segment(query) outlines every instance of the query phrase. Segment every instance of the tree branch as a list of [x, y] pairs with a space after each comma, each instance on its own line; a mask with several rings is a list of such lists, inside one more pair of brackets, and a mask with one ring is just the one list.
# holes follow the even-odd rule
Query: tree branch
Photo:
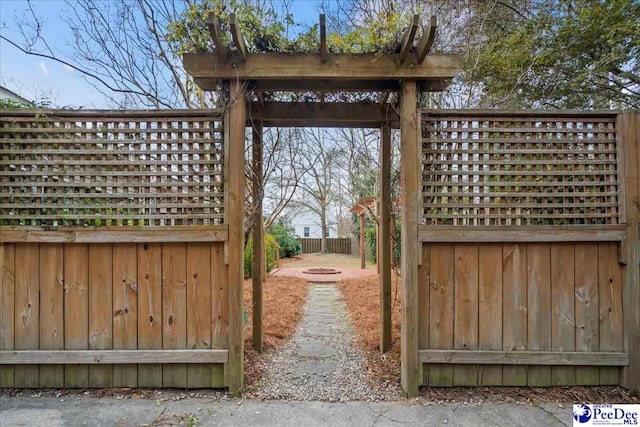
[[[27, 50], [5, 36], [0, 34], [0, 39], [4, 40], [24, 53], [28, 55], [44, 58], [63, 64], [95, 80], [113, 92], [133, 94], [147, 97], [150, 95], [143, 92], [130, 89], [123, 89], [112, 86], [98, 76], [69, 62], [51, 55]], [[172, 108], [172, 106], [155, 97], [156, 101], [167, 108]]]

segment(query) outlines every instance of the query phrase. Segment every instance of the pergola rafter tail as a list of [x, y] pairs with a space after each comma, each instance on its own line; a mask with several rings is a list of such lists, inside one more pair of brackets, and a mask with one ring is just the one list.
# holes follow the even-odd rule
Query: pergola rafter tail
[[463, 64], [463, 56], [454, 54], [436, 54], [430, 53], [436, 33], [436, 17], [432, 16], [416, 47], [415, 40], [420, 21], [419, 15], [414, 15], [397, 52], [382, 54], [364, 53], [360, 54], [330, 53], [326, 39], [326, 17], [321, 13], [320, 18], [318, 51], [311, 53], [249, 53], [235, 13], [230, 14], [229, 29], [231, 36], [231, 49], [224, 42], [219, 18], [213, 12], [208, 19], [210, 32], [215, 48], [215, 53], [188, 53], [183, 56], [183, 66], [202, 90], [218, 90], [221, 81], [242, 80], [250, 83], [251, 91], [291, 91], [296, 92], [313, 91], [321, 93], [330, 92], [375, 92], [398, 91], [402, 80], [415, 80], [422, 91], [442, 91], [461, 69]]

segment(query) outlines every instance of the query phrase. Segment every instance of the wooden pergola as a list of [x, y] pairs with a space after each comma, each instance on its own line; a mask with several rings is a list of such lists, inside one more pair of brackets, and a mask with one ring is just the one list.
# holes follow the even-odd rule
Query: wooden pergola
[[[216, 53], [190, 53], [183, 56], [184, 68], [203, 90], [217, 90], [220, 86], [229, 88], [229, 102], [225, 122], [227, 142], [225, 180], [228, 198], [226, 209], [229, 214], [227, 259], [229, 267], [229, 360], [228, 369], [229, 391], [240, 392], [243, 382], [243, 221], [245, 182], [244, 167], [245, 128], [251, 125], [253, 137], [253, 168], [256, 176], [262, 176], [262, 127], [315, 127], [376, 128], [381, 130], [379, 196], [381, 241], [390, 241], [390, 225], [391, 129], [399, 129], [401, 133], [402, 265], [402, 386], [409, 396], [417, 395], [419, 380], [417, 282], [419, 255], [418, 224], [420, 159], [421, 155], [417, 101], [418, 91], [442, 91], [462, 67], [462, 56], [430, 53], [436, 31], [436, 20], [433, 16], [416, 45], [415, 40], [420, 21], [416, 14], [403, 37], [399, 52], [388, 54], [333, 54], [327, 49], [325, 17], [320, 14], [320, 43], [316, 53], [249, 53], [233, 12], [229, 24], [233, 45], [231, 49], [223, 43], [221, 27], [215, 14], [209, 17], [209, 27]], [[258, 351], [262, 350], [262, 298], [264, 242], [261, 200], [256, 200], [257, 220], [253, 230], [254, 252], [253, 285], [253, 344]], [[391, 329], [390, 295], [391, 283], [390, 245], [382, 245], [380, 253], [380, 277], [382, 304], [381, 350], [386, 351], [390, 347]], [[316, 92], [319, 102], [266, 102], [265, 92]], [[324, 102], [328, 94], [346, 92], [378, 94], [378, 102]], [[259, 187], [254, 189], [254, 194], [262, 194]]]
[[[359, 235], [360, 268], [364, 270], [366, 266], [365, 227], [365, 215], [368, 213], [374, 214], [376, 205], [376, 198], [372, 197], [367, 197], [358, 201], [355, 205], [351, 207], [350, 212], [358, 216], [360, 230]], [[378, 247], [377, 255], [378, 263], [378, 273], [380, 270], [380, 252]], [[386, 351], [385, 347], [381, 342], [381, 350]], [[379, 234], [379, 227], [376, 225], [376, 234]], [[378, 244], [380, 241], [380, 237], [378, 236]]]

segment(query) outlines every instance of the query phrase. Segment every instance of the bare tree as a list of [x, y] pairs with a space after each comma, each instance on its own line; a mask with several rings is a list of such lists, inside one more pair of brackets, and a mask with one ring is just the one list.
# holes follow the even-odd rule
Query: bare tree
[[[257, 199], [263, 200], [264, 227], [267, 228], [276, 221], [291, 204], [299, 187], [301, 178], [308, 170], [309, 164], [297, 155], [303, 148], [303, 139], [300, 134], [300, 130], [293, 128], [265, 128], [263, 132], [263, 174], [259, 177], [255, 175], [253, 170], [247, 163], [246, 174], [248, 184], [248, 192], [245, 202], [245, 240], [248, 239], [249, 233], [256, 221], [258, 213], [255, 208]], [[262, 183], [262, 194], [253, 194], [253, 183], [259, 179]]]
[[327, 137], [327, 129], [305, 129], [300, 131], [304, 138], [304, 146], [298, 153], [300, 162], [306, 166], [306, 173], [300, 177], [299, 186], [300, 192], [292, 205], [302, 210], [310, 212], [317, 215], [322, 234], [321, 239], [321, 253], [327, 253], [327, 244], [326, 237], [332, 221], [331, 208], [337, 200], [338, 192], [340, 158], [344, 155], [343, 149], [335, 145], [331, 139]]

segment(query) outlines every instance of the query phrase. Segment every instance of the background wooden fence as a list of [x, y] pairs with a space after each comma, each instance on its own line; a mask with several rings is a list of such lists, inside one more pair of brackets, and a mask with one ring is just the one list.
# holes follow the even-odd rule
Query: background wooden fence
[[[327, 238], [327, 249], [328, 253], [341, 254], [352, 254], [351, 243], [351, 238]], [[302, 253], [319, 253], [321, 250], [321, 238], [300, 238]]]
[[0, 110], [0, 306], [0, 387], [225, 387], [228, 383], [230, 303], [225, 248], [228, 238], [224, 185], [225, 139], [220, 111], [56, 111]]
[[530, 385], [621, 384], [634, 389], [640, 384], [640, 308], [640, 281], [638, 277], [638, 208], [639, 113], [504, 111], [426, 111], [422, 113], [422, 223], [418, 230], [422, 250], [418, 272], [418, 342], [422, 384], [431, 386], [484, 385]]

